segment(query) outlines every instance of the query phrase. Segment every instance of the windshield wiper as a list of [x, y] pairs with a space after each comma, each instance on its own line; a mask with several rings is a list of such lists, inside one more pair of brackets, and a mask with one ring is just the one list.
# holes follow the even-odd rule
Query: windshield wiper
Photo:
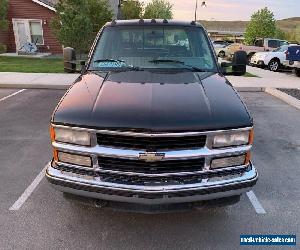
[[98, 59], [93, 61], [95, 63], [107, 62], [120, 63], [120, 67], [110, 67], [113, 68], [118, 71], [125, 71], [129, 70], [134, 71], [142, 71], [144, 70], [139, 67], [131, 65], [127, 65], [125, 61], [124, 60], [116, 59]]
[[155, 59], [147, 62], [158, 64], [161, 63], [175, 63], [183, 66], [181, 68], [189, 70], [195, 72], [207, 72], [211, 71], [207, 69], [203, 69], [195, 66], [185, 64], [185, 62], [179, 60], [167, 59]]
[[161, 63], [171, 63], [186, 64], [182, 61], [170, 59], [153, 59], [155, 60], [151, 60], [147, 62], [154, 63], [158, 63], [156, 64]]
[[114, 59], [99, 59], [92, 61], [96, 63], [101, 62], [115, 62], [122, 63], [126, 64], [124, 60]]

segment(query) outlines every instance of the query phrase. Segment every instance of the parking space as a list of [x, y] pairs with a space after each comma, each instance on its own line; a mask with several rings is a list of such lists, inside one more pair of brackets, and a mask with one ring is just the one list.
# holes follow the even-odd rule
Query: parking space
[[[0, 249], [143, 249], [239, 249], [239, 234], [299, 234], [300, 196], [299, 164], [300, 160], [300, 111], [265, 93], [242, 93], [242, 96], [255, 120], [255, 142], [253, 154], [253, 161], [259, 171], [260, 179], [253, 191], [266, 213], [258, 214], [245, 194], [237, 205], [224, 208], [165, 214], [149, 215], [120, 212], [89, 207], [66, 201], [60, 192], [53, 190], [44, 177], [18, 211], [10, 211], [9, 209], [38, 175], [50, 159], [51, 153], [48, 131], [50, 116], [56, 104], [65, 91], [45, 90], [25, 90], [0, 102], [0, 201]], [[0, 99], [18, 91], [0, 89]]]

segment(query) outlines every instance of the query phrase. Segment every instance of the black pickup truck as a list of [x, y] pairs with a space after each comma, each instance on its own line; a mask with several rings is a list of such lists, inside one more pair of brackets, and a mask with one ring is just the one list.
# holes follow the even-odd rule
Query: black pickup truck
[[113, 21], [105, 25], [98, 34], [92, 47], [88, 60], [82, 70], [80, 76], [61, 99], [52, 116], [50, 130], [53, 149], [53, 159], [46, 171], [46, 177], [53, 186], [71, 197], [79, 197], [94, 201], [97, 205], [119, 208], [140, 209], [148, 211], [167, 210], [177, 207], [191, 208], [211, 204], [232, 204], [239, 200], [240, 195], [250, 190], [257, 180], [257, 172], [250, 160], [250, 153], [253, 141], [253, 121], [241, 98], [224, 75], [229, 74], [241, 75], [245, 73], [246, 57], [242, 52], [237, 52], [233, 61], [232, 70], [227, 73], [224, 69], [226, 62], [219, 65], [211, 42], [205, 29], [197, 22], [184, 22], [152, 19], [148, 20]]

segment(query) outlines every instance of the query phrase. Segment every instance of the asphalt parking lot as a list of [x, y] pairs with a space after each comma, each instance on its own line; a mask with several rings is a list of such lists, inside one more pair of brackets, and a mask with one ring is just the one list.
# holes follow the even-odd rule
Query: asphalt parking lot
[[[224, 208], [165, 214], [149, 215], [98, 209], [81, 205], [64, 200], [62, 194], [49, 186], [45, 178], [40, 181], [17, 210], [9, 210], [41, 172], [51, 157], [51, 149], [48, 133], [50, 114], [65, 91], [58, 90], [38, 90], [0, 89], [0, 233], [0, 249], [208, 249], [266, 249], [253, 247], [239, 247], [239, 234], [295, 234], [299, 236], [300, 200], [300, 111], [265, 93], [240, 93], [254, 117], [255, 125], [255, 142], [253, 154], [253, 161], [259, 172], [260, 178], [253, 191], [265, 212], [259, 213], [245, 194], [237, 205]], [[287, 249], [278, 247], [273, 249]]]

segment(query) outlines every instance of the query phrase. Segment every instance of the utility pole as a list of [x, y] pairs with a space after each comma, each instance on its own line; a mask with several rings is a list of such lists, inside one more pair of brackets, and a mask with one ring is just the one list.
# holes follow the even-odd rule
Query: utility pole
[[117, 15], [117, 19], [119, 20], [123, 19], [122, 13], [121, 12], [122, 0], [119, 0], [118, 7]]
[[[198, 4], [198, 0], [196, 0], [195, 11], [195, 21], [197, 21], [197, 14]], [[203, 8], [208, 6], [206, 6], [206, 1], [202, 1], [201, 7]]]

